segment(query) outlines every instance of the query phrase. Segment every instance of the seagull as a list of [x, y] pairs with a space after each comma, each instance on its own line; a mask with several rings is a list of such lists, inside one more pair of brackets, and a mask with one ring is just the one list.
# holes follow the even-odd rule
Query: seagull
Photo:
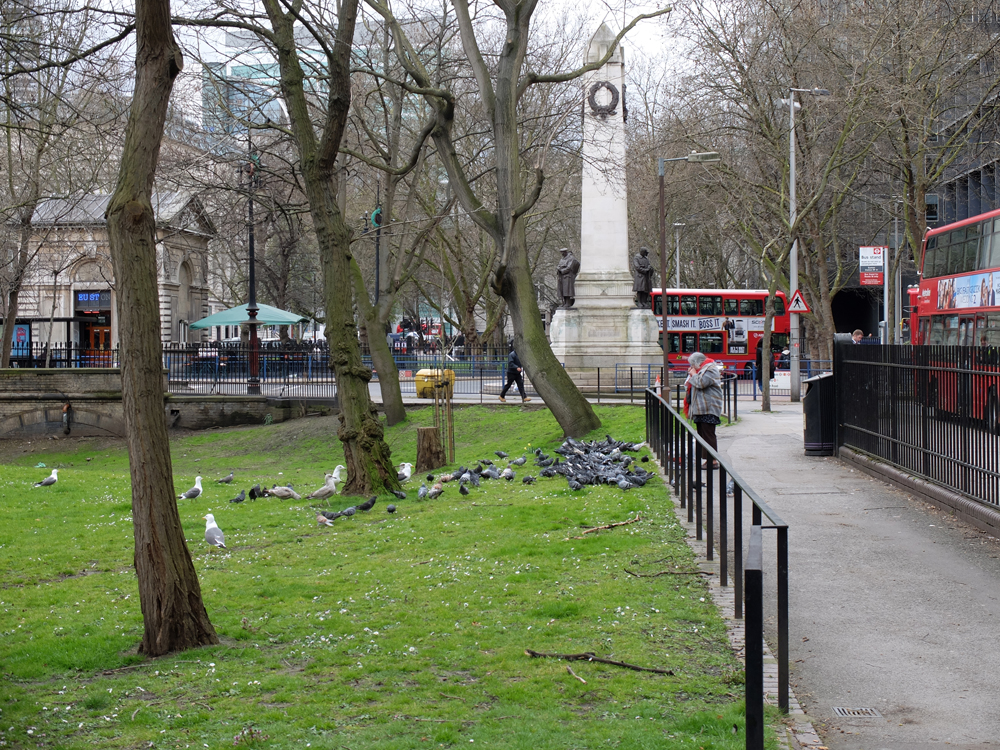
[[302, 497], [290, 487], [284, 486], [275, 486], [265, 492], [268, 494], [283, 499], [293, 499], [298, 500]]
[[202, 492], [202, 476], [197, 476], [195, 480], [195, 486], [178, 496], [178, 499], [196, 499]]
[[231, 471], [228, 475], [224, 477], [217, 480], [217, 483], [224, 484], [228, 484], [232, 482], [235, 474]]
[[337, 465], [332, 473], [332, 475], [336, 482], [340, 483], [344, 480], [341, 475], [341, 471], [346, 469], [346, 467], [342, 465]]
[[377, 496], [373, 496], [363, 503], [356, 506], [357, 510], [362, 511], [369, 511], [375, 504], [377, 500]]
[[396, 512], [396, 506], [392, 504], [390, 504], [386, 506], [386, 511], [391, 514]]
[[213, 514], [210, 513], [203, 517], [206, 522], [205, 540], [211, 545], [219, 548], [226, 549], [223, 533], [216, 523]]
[[435, 499], [440, 496], [443, 492], [443, 488], [441, 483], [437, 483], [429, 490], [428, 495], [428, 499]]
[[246, 490], [241, 490], [239, 494], [235, 497], [229, 500], [230, 503], [241, 503], [245, 501], [246, 495]]
[[57, 474], [58, 470], [53, 468], [51, 475], [47, 477], [43, 480], [34, 484], [34, 487], [50, 486], [55, 484], [58, 479]]
[[401, 463], [399, 471], [397, 477], [400, 482], [405, 482], [409, 480], [412, 474], [412, 464], [408, 463]]
[[309, 494], [306, 498], [310, 499], [326, 499], [337, 493], [337, 481], [332, 473], [327, 473], [325, 476], [325, 482], [323, 486]]
[[424, 483], [422, 483], [418, 491], [417, 496], [418, 500], [422, 500], [426, 499], [429, 493], [428, 489]]

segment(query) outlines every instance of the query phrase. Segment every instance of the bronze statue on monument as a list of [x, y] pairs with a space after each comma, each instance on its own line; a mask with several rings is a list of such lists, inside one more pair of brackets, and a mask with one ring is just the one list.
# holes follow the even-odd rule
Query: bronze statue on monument
[[652, 279], [654, 270], [648, 258], [649, 250], [645, 247], [641, 247], [638, 254], [633, 257], [633, 290], [636, 294], [636, 307], [640, 309], [650, 309], [651, 305]]
[[562, 256], [556, 269], [558, 280], [558, 292], [562, 299], [561, 307], [568, 308], [573, 306], [575, 299], [575, 280], [580, 268], [580, 262], [568, 248], [560, 248]]

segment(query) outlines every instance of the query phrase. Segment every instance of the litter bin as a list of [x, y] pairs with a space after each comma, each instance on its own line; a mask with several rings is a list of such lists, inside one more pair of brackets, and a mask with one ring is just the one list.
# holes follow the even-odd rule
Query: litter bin
[[825, 373], [802, 381], [807, 387], [803, 402], [804, 434], [804, 447], [806, 455], [817, 456], [835, 455], [837, 434], [836, 413], [836, 398], [833, 373]]
[[454, 370], [448, 369], [443, 370], [437, 369], [422, 369], [417, 371], [415, 378], [415, 382], [416, 394], [418, 398], [434, 398], [434, 387], [436, 383], [445, 382], [448, 396], [452, 396], [454, 387], [455, 375]]

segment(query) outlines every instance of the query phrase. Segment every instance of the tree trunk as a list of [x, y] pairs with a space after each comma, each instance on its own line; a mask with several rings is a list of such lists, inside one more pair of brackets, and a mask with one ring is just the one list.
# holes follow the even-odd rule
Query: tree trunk
[[384, 332], [385, 327], [378, 318], [377, 308], [373, 308], [364, 318], [373, 365], [379, 376], [379, 384], [387, 425], [392, 426], [406, 421], [406, 413], [402, 398], [398, 370]]
[[16, 317], [18, 312], [20, 283], [12, 287], [8, 295], [7, 310], [4, 322], [2, 344], [0, 344], [0, 368], [9, 368], [12, 345], [12, 335], [13, 327], [16, 323]]
[[425, 472], [434, 470], [446, 464], [445, 454], [440, 439], [440, 430], [436, 427], [422, 427], [417, 429], [417, 442], [416, 473], [421, 474]]
[[514, 329], [514, 347], [534, 387], [549, 408], [566, 436], [580, 437], [600, 427], [601, 423], [590, 404], [578, 389], [552, 351], [545, 333], [530, 273], [527, 267], [527, 252], [520, 252], [516, 264], [508, 267], [502, 285], [502, 294], [509, 307]]
[[183, 60], [172, 34], [169, 0], [138, 0], [136, 6], [136, 81], [117, 186], [107, 209], [107, 225], [116, 286], [120, 336], [122, 395], [131, 474], [135, 561], [145, 630], [139, 652], [152, 656], [219, 642], [202, 601], [199, 582], [185, 540], [174, 493], [164, 402], [155, 241], [155, 219], [150, 199], [170, 92]]

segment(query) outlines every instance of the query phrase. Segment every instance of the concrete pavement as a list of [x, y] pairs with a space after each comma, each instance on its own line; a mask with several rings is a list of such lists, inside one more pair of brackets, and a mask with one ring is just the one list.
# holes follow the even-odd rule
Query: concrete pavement
[[[939, 510], [830, 457], [806, 457], [803, 452], [801, 405], [778, 402], [770, 415], [755, 411], [760, 405], [740, 401], [740, 423], [719, 430], [720, 448], [740, 475], [789, 523], [791, 684], [800, 703], [831, 750], [977, 750], [1000, 747], [1000, 647], [1000, 542]], [[881, 718], [839, 717], [834, 708], [875, 709]], [[769, 591], [774, 587], [773, 574], [764, 580]], [[773, 562], [773, 546], [764, 553]]]

